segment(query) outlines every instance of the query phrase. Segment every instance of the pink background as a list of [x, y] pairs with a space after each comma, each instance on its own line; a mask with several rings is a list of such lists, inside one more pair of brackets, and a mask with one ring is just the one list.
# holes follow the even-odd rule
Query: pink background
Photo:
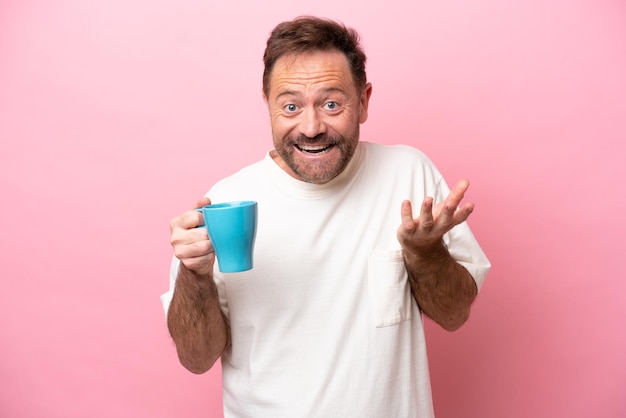
[[473, 181], [469, 198], [478, 204], [470, 223], [494, 265], [467, 325], [454, 334], [427, 323], [435, 405], [439, 417], [626, 417], [626, 278], [624, 265], [626, 121], [626, 4], [620, 0], [325, 1], [303, 7], [292, 1], [247, 2], [115, 0], [103, 1], [59, 0], [0, 1], [0, 99], [1, 275], [0, 415], [4, 417], [221, 417], [220, 369], [196, 377], [180, 367], [166, 329], [159, 297], [166, 289], [170, 255], [168, 220], [189, 207], [219, 178], [259, 158], [271, 147], [269, 124], [260, 93], [261, 57], [267, 34], [277, 22], [303, 14], [316, 14], [340, 20], [360, 30], [369, 59], [368, 75], [374, 86], [369, 121], [362, 127], [363, 140], [416, 145], [430, 155], [451, 183], [463, 176]]

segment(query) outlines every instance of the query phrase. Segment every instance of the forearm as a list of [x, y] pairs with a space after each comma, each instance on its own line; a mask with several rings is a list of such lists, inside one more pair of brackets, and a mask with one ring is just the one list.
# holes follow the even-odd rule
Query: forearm
[[170, 333], [176, 345], [180, 363], [193, 373], [201, 374], [207, 371], [221, 355], [229, 342], [229, 329], [220, 308], [217, 288], [211, 276], [201, 277], [186, 268], [181, 264], [173, 298], [169, 308], [167, 321]]
[[442, 243], [418, 255], [404, 250], [404, 257], [412, 292], [421, 310], [429, 317], [449, 331], [453, 331], [461, 327], [468, 320], [471, 305], [477, 294], [476, 283], [467, 270], [453, 259], [445, 247]]

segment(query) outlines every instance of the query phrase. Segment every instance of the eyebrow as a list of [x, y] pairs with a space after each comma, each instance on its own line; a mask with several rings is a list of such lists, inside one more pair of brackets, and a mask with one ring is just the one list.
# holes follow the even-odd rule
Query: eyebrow
[[[330, 87], [325, 87], [321, 89], [320, 89], [322, 93], [329, 94], [327, 93], [337, 92], [344, 95], [347, 95], [347, 92], [342, 88], [334, 86], [328, 86]], [[277, 100], [283, 96], [297, 96], [301, 93], [295, 90], [288, 89], [282, 91], [277, 94], [276, 98]]]
[[297, 94], [297, 92], [293, 90], [283, 90], [277, 94], [276, 99], [277, 100], [283, 96], [296, 96]]

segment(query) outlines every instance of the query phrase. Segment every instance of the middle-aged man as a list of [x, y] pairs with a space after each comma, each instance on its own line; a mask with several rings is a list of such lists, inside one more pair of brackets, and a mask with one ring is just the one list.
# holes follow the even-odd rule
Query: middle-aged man
[[[220, 273], [205, 229], [201, 214], [192, 209], [171, 220], [171, 240], [175, 256], [171, 271], [170, 291], [162, 296], [169, 326], [181, 363], [193, 373], [204, 373], [221, 357], [225, 417], [336, 417], [347, 418], [433, 417], [433, 413], [422, 315], [426, 315], [448, 330], [457, 330], [468, 318], [471, 305], [490, 265], [465, 222], [475, 206], [460, 203], [469, 184], [463, 179], [450, 190], [436, 168], [423, 153], [406, 145], [386, 146], [359, 141], [359, 126], [367, 120], [372, 87], [366, 78], [364, 56], [355, 31], [335, 22], [309, 16], [279, 24], [271, 33], [264, 56], [263, 96], [269, 110], [274, 147], [262, 160], [218, 182], [196, 206], [232, 200], [258, 200], [258, 225], [253, 270], [231, 274]], [[415, 216], [411, 201], [419, 204]]]

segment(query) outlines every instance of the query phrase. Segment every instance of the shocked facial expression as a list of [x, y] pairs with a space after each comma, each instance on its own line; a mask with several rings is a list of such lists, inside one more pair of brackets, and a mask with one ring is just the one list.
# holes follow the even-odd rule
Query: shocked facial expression
[[359, 125], [367, 120], [367, 109], [372, 87], [369, 83], [363, 88], [357, 88], [353, 80], [347, 59], [343, 53], [332, 50], [284, 56], [277, 60], [271, 74], [268, 95], [265, 99], [269, 110], [275, 150], [271, 154], [280, 167], [295, 178], [309, 183], [322, 184], [331, 180], [343, 171], [354, 154], [359, 140]]

